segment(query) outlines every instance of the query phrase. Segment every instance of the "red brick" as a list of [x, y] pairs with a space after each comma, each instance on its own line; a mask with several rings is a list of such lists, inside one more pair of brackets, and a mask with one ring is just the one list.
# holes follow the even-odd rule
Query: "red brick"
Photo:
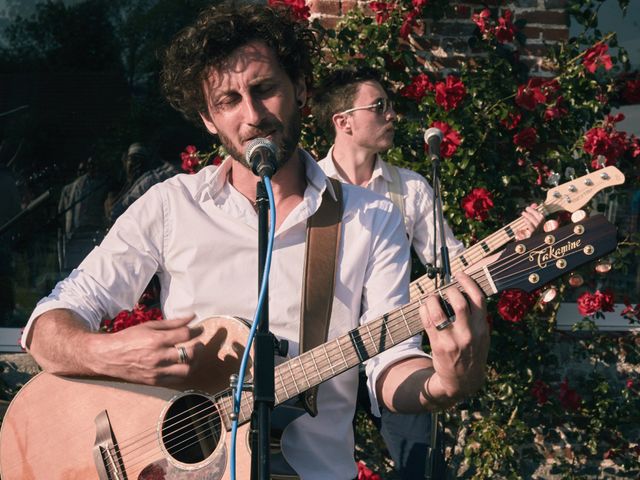
[[339, 16], [341, 13], [340, 2], [336, 0], [311, 0], [308, 4], [312, 13], [317, 13], [327, 15], [332, 15]]
[[342, 14], [345, 14], [352, 10], [358, 6], [358, 4], [357, 0], [346, 0], [348, 1], [343, 1], [341, 2], [342, 8]]
[[539, 40], [544, 30], [542, 28], [536, 27], [528, 27], [528, 26], [523, 29], [522, 28], [522, 32], [526, 37], [527, 39], [532, 40]]
[[543, 34], [543, 40], [566, 42], [569, 38], [569, 28], [563, 28], [561, 29], [544, 29]]
[[527, 12], [518, 13], [517, 19], [525, 19], [529, 23], [567, 26], [569, 21], [568, 15], [566, 12], [544, 11], [531, 11]]
[[328, 29], [335, 29], [335, 28], [341, 19], [341, 17], [329, 16], [321, 16], [323, 17], [318, 17], [321, 24], [323, 26]]
[[520, 51], [522, 56], [529, 56], [540, 57], [545, 56], [548, 52], [550, 46], [542, 45], [538, 45], [528, 44], [522, 47]]

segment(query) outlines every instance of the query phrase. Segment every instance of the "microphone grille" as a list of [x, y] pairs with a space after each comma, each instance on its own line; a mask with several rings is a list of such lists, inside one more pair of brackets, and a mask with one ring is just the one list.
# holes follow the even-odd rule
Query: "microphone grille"
[[433, 127], [431, 127], [425, 131], [424, 138], [424, 142], [428, 145], [431, 138], [436, 137], [441, 141], [442, 141], [443, 137], [443, 133], [440, 129]]
[[245, 154], [245, 159], [248, 164], [251, 165], [251, 158], [256, 149], [263, 147], [267, 148], [271, 152], [275, 158], [277, 154], [277, 149], [275, 144], [271, 140], [264, 138], [259, 137], [253, 139], [247, 143], [247, 146]]

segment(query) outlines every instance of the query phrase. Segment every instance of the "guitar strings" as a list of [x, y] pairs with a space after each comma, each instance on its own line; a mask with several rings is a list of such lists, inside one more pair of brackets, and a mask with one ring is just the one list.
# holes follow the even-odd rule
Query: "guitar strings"
[[[464, 257], [470, 267], [493, 252], [499, 247], [504, 245], [514, 239], [508, 235], [505, 231], [507, 227], [516, 231], [521, 227], [526, 226], [526, 221], [521, 216], [509, 224], [504, 228], [493, 233], [480, 242], [470, 247], [459, 254], [451, 261], [452, 273], [456, 273], [466, 268], [460, 257]], [[435, 289], [428, 287], [434, 287], [434, 282], [424, 276], [411, 283], [410, 287], [416, 287], [420, 290], [430, 290], [435, 291]], [[481, 246], [482, 243], [489, 244], [495, 240], [497, 240], [495, 245], [491, 247], [490, 252], [485, 252]], [[544, 209], [543, 205], [539, 205], [536, 210], [543, 214]], [[498, 239], [498, 237], [506, 237], [506, 240]], [[427, 289], [421, 288], [422, 287], [427, 287]]]
[[[364, 336], [360, 335], [357, 339], [350, 338], [349, 340], [352, 344], [354, 340], [360, 343], [360, 345], [357, 345], [356, 348], [364, 348], [366, 351], [366, 345], [367, 341]], [[320, 365], [324, 371], [328, 373], [326, 369], [326, 365], [322, 365], [322, 355], [320, 355], [319, 362], [314, 361], [315, 368], [318, 372], [318, 376], [321, 380], [322, 378], [322, 374], [319, 370], [318, 364], [321, 364]], [[408, 310], [410, 315], [414, 316], [416, 308], [414, 304], [406, 306], [411, 308], [404, 308], [405, 312], [404, 315], [406, 315], [406, 311]], [[332, 359], [327, 355], [326, 348], [325, 350], [325, 355], [329, 361], [329, 365], [331, 369], [331, 373], [335, 375], [335, 369], [330, 360]], [[480, 279], [482, 284], [483, 282], [485, 289], [489, 284], [489, 282], [484, 280], [486, 277], [483, 275]], [[283, 377], [281, 374], [280, 379], [284, 387], [286, 397], [287, 396], [289, 395], [286, 388], [286, 383], [285, 385]], [[211, 405], [208, 401], [205, 401], [201, 403], [206, 403], [210, 406], [206, 408], [209, 409], [213, 409], [217, 411], [217, 409], [215, 405]], [[358, 360], [358, 355], [348, 354], [351, 360]], [[334, 359], [337, 358], [343, 357], [343, 359], [346, 358], [343, 353], [340, 353], [340, 355], [334, 355]], [[299, 390], [295, 381], [295, 379], [292, 383], [297, 386], [296, 387], [296, 391], [300, 391]], [[510, 257], [522, 258], [522, 256], [513, 255]], [[502, 266], [509, 262], [502, 262], [501, 261], [500, 266]], [[305, 377], [306, 379], [308, 384], [310, 384], [309, 380], [305, 373]], [[537, 267], [533, 266], [530, 270], [537, 270]], [[304, 372], [304, 366], [303, 368], [302, 362], [300, 362], [300, 366]], [[193, 410], [199, 407], [195, 406], [188, 410]], [[382, 323], [386, 320], [383, 319], [377, 319]], [[393, 319], [389, 318], [390, 321], [397, 320], [397, 315], [395, 319]], [[187, 412], [185, 411], [180, 415], [184, 416]], [[387, 327], [394, 327], [394, 325], [386, 325]], [[176, 438], [179, 438], [184, 435], [184, 433], [180, 435]], [[372, 320], [371, 324], [372, 323], [376, 322], [376, 320]], [[513, 277], [514, 276], [518, 274], [516, 274], [509, 275]], [[200, 412], [195, 414], [198, 415], [202, 413]], [[508, 267], [503, 267], [502, 271], [503, 270]], [[368, 324], [364, 324], [370, 327], [369, 323]], [[450, 283], [447, 287], [451, 287]], [[391, 329], [389, 328], [385, 329], [387, 330], [387, 331]], [[184, 441], [177, 444], [180, 445], [180, 443], [184, 443]], [[179, 420], [184, 422], [184, 419]], [[121, 451], [123, 449], [122, 445], [121, 447]], [[387, 316], [390, 317], [391, 313]], [[220, 426], [220, 423], [216, 424]], [[211, 434], [215, 436], [215, 433]], [[184, 448], [186, 448], [190, 445], [188, 445]], [[540, 246], [545, 246], [544, 244]], [[503, 278], [508, 278], [509, 276], [506, 277]], [[500, 273], [498, 272], [493, 272], [496, 273]], [[481, 272], [479, 273], [483, 273], [485, 272]], [[195, 415], [191, 415], [192, 417]], [[177, 431], [181, 429], [176, 430]], [[179, 422], [174, 422], [177, 423]], [[176, 432], [171, 432], [174, 433]], [[179, 449], [178, 452], [180, 451]], [[124, 458], [124, 453], [123, 456]]]

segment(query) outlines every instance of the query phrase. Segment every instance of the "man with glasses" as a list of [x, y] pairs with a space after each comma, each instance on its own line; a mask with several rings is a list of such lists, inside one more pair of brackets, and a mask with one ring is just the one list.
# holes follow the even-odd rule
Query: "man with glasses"
[[[403, 214], [407, 236], [412, 248], [412, 254], [423, 264], [435, 264], [433, 253], [436, 240], [433, 230], [433, 190], [424, 177], [413, 171], [391, 165], [384, 161], [380, 154], [393, 146], [394, 134], [394, 125], [397, 115], [376, 71], [368, 68], [336, 70], [329, 75], [319, 89], [315, 97], [314, 113], [320, 125], [328, 135], [333, 135], [334, 142], [327, 155], [319, 164], [326, 174], [343, 182], [364, 187], [390, 199]], [[382, 408], [379, 419], [372, 417], [380, 430], [402, 479], [423, 478], [432, 418], [429, 413], [411, 414], [398, 414]], [[464, 250], [463, 244], [455, 238], [449, 226], [445, 224], [445, 238], [452, 259]], [[523, 211], [523, 217], [529, 225], [527, 229], [532, 232], [539, 226], [543, 218], [532, 206]], [[359, 402], [367, 411], [369, 401], [365, 391], [361, 389]]]

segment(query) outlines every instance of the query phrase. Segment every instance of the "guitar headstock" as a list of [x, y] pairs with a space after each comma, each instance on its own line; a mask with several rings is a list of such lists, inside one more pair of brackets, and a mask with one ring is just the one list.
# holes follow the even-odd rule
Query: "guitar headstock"
[[548, 213], [552, 213], [558, 211], [564, 211], [573, 212], [581, 208], [597, 193], [603, 189], [624, 183], [625, 179], [624, 175], [614, 166], [610, 166], [595, 171], [549, 190], [545, 203]]
[[552, 280], [565, 274], [584, 264], [591, 262], [615, 250], [617, 243], [617, 228], [601, 215], [595, 215], [576, 223], [567, 225], [552, 232], [542, 234], [511, 244], [503, 251], [498, 260], [487, 267], [497, 291], [508, 289], [520, 289], [529, 292], [536, 290]]

